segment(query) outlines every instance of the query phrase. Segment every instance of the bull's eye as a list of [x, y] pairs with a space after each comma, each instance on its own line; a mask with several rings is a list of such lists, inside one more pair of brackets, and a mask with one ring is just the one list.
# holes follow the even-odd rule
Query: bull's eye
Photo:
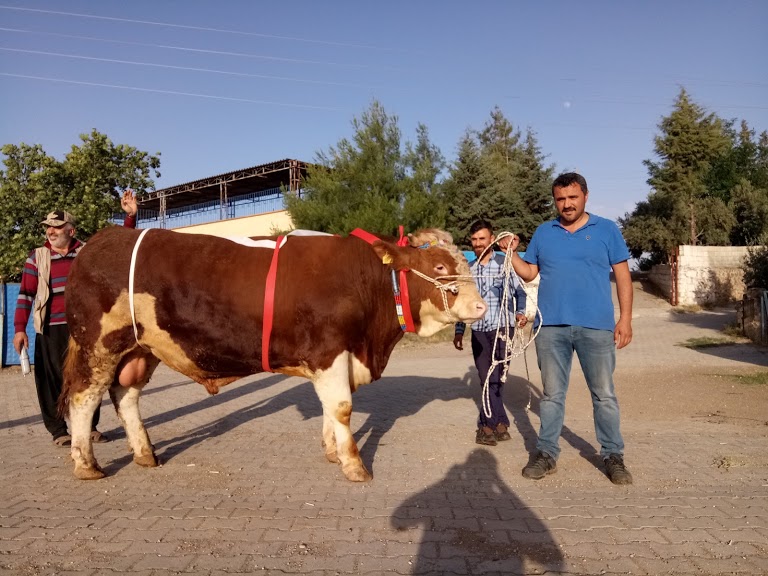
[[439, 264], [434, 267], [434, 271], [439, 274], [443, 274], [443, 275], [447, 273], [447, 269], [445, 265], [441, 264]]

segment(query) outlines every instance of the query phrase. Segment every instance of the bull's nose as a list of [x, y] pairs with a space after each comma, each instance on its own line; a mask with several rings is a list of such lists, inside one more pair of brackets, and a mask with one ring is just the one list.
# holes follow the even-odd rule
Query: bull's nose
[[485, 302], [483, 301], [478, 301], [475, 305], [477, 316], [478, 319], [482, 318], [485, 314], [487, 311], [487, 306]]

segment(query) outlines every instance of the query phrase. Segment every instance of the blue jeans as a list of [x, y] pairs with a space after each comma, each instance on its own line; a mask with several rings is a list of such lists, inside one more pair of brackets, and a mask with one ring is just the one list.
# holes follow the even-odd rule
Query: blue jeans
[[537, 449], [557, 459], [560, 453], [559, 442], [564, 420], [566, 396], [574, 350], [578, 356], [591, 395], [596, 436], [601, 446], [601, 454], [604, 458], [611, 454], [623, 454], [624, 445], [620, 429], [620, 413], [614, 387], [613, 376], [615, 365], [615, 346], [612, 331], [591, 329], [575, 326], [543, 326], [535, 340], [539, 367], [541, 371], [543, 384], [543, 395], [540, 405], [540, 417], [541, 423]]

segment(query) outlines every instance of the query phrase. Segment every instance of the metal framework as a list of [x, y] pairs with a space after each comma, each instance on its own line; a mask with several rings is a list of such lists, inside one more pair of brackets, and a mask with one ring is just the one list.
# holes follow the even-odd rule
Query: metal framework
[[221, 220], [227, 219], [227, 204], [241, 195], [285, 186], [290, 192], [299, 193], [302, 179], [305, 177], [308, 164], [302, 161], [293, 159], [282, 160], [217, 175], [161, 189], [143, 196], [138, 202], [140, 209], [155, 211], [163, 221], [168, 210], [218, 200], [220, 207]]

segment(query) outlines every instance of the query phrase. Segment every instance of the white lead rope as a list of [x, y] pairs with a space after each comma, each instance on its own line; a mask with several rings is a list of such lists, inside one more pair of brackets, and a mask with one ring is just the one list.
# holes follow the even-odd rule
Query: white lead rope
[[[526, 374], [529, 380], [526, 351], [527, 347], [534, 341], [541, 327], [542, 316], [538, 305], [536, 305], [536, 314], [539, 318], [539, 328], [531, 332], [531, 338], [526, 342], [523, 337], [522, 328], [516, 326], [515, 312], [513, 311], [510, 318], [509, 300], [510, 296], [510, 276], [514, 276], [517, 281], [527, 294], [525, 285], [516, 274], [512, 265], [512, 251], [506, 251], [503, 270], [501, 275], [504, 279], [500, 305], [500, 313], [493, 345], [491, 357], [491, 365], [486, 376], [481, 395], [481, 402], [485, 416], [489, 418], [492, 416], [489, 385], [491, 376], [498, 365], [504, 365], [500, 382], [506, 382], [511, 359], [523, 355], [525, 360]], [[503, 358], [496, 360], [497, 343], [501, 337], [505, 343], [505, 350]], [[507, 236], [514, 236], [508, 232], [501, 232], [497, 237], [497, 242]], [[530, 386], [528, 386], [529, 397], [526, 407], [526, 411], [530, 409], [531, 401], [531, 393]], [[492, 247], [491, 243], [478, 258], [478, 263]], [[509, 337], [510, 326], [515, 327], [512, 338]], [[516, 301], [512, 294], [513, 310], [516, 309]]]

